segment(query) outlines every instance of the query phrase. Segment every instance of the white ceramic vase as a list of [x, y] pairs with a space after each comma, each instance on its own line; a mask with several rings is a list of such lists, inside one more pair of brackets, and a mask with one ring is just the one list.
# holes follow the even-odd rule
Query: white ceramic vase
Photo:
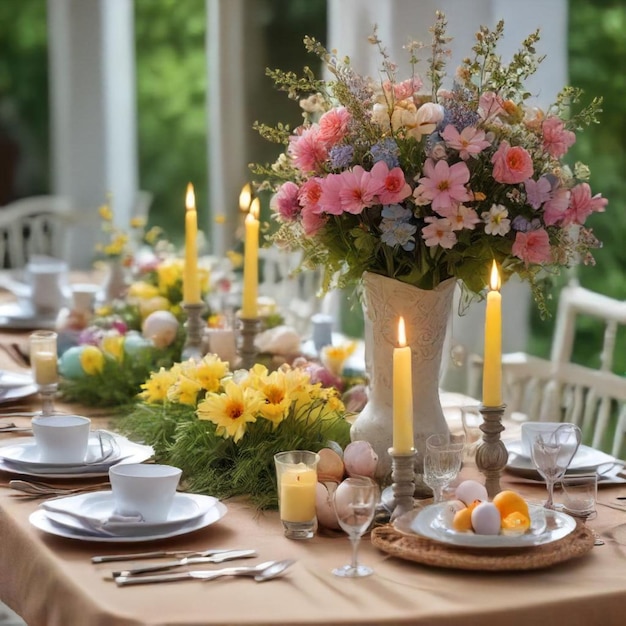
[[432, 290], [423, 290], [394, 279], [372, 273], [365, 273], [363, 277], [363, 299], [366, 372], [369, 380], [368, 402], [353, 424], [351, 431], [351, 440], [367, 440], [379, 456], [377, 478], [382, 485], [390, 483], [391, 459], [387, 450], [392, 446], [393, 432], [393, 350], [398, 344], [398, 321], [400, 316], [404, 317], [408, 344], [412, 353], [412, 376], [414, 445], [418, 453], [416, 458], [417, 492], [420, 488], [425, 441], [430, 434], [448, 432], [439, 397], [439, 376], [447, 326], [453, 300], [455, 280], [449, 279]]
[[107, 272], [103, 288], [104, 301], [110, 303], [117, 299], [123, 298], [127, 290], [126, 273], [126, 269], [121, 258], [112, 258], [107, 265]]

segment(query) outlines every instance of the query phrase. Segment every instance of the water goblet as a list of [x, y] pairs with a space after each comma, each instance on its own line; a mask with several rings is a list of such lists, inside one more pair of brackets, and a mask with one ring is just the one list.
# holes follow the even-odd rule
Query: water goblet
[[348, 535], [352, 548], [351, 562], [343, 566], [332, 570], [333, 574], [340, 577], [362, 577], [371, 575], [374, 571], [369, 567], [358, 563], [358, 549], [361, 537], [372, 523], [379, 498], [379, 492], [377, 484], [371, 478], [360, 476], [354, 476], [344, 480], [337, 488], [333, 497], [333, 504], [339, 525]]
[[442, 503], [444, 489], [455, 479], [461, 468], [465, 444], [465, 435], [458, 435], [454, 436], [441, 434], [435, 434], [427, 438], [424, 459], [424, 481], [433, 491], [433, 503]]
[[39, 330], [32, 333], [29, 338], [31, 367], [33, 371], [33, 378], [42, 399], [41, 416], [47, 416], [55, 414], [53, 399], [58, 389], [58, 376], [57, 333], [53, 331]]
[[597, 486], [598, 476], [597, 472], [592, 474], [581, 474], [562, 477], [561, 481], [562, 493], [562, 510], [573, 517], [579, 518], [583, 520], [592, 519], [596, 516]]
[[576, 425], [565, 423], [558, 426], [552, 431], [537, 434], [532, 442], [531, 453], [531, 458], [538, 472], [542, 476], [546, 483], [548, 494], [544, 507], [550, 509], [554, 509], [553, 495], [555, 482], [563, 476], [577, 451], [581, 441], [581, 431]]

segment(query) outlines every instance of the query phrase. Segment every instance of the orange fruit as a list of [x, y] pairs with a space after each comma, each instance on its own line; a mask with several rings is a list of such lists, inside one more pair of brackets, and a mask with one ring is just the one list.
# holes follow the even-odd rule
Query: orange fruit
[[510, 490], [506, 490], [498, 493], [493, 499], [493, 503], [498, 509], [503, 520], [512, 513], [517, 512], [529, 519], [529, 512], [528, 505], [522, 496], [515, 492]]
[[452, 526], [455, 531], [469, 531], [473, 529], [471, 520], [472, 512], [477, 505], [481, 503], [479, 500], [475, 500], [472, 504], [456, 512], [453, 519]]
[[527, 531], [530, 526], [530, 519], [525, 515], [517, 511], [514, 511], [502, 519], [501, 523], [503, 531], [513, 534], [521, 534]]

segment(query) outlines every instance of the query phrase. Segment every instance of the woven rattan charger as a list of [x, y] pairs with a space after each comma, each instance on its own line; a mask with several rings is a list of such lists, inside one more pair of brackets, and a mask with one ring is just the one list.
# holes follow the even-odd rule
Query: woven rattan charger
[[377, 548], [393, 556], [431, 566], [456, 569], [490, 571], [518, 571], [545, 568], [586, 554], [594, 545], [594, 535], [589, 528], [579, 521], [573, 531], [561, 539], [553, 542], [537, 546], [516, 548], [472, 548], [450, 545], [416, 535], [403, 533], [390, 524], [374, 528], [371, 533], [371, 542]]

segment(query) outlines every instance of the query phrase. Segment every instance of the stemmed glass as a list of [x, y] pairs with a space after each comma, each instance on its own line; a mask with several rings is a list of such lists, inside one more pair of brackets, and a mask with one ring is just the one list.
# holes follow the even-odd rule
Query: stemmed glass
[[362, 577], [371, 575], [374, 571], [369, 567], [358, 563], [358, 548], [361, 536], [369, 527], [373, 520], [379, 497], [378, 485], [371, 478], [360, 476], [354, 476], [344, 480], [337, 488], [333, 497], [333, 503], [338, 522], [342, 529], [348, 534], [352, 547], [352, 555], [350, 563], [332, 570], [333, 575], [344, 577]]
[[45, 330], [39, 330], [32, 333], [29, 338], [31, 364], [34, 380], [42, 399], [42, 405], [41, 416], [47, 416], [55, 414], [53, 399], [58, 389], [58, 379], [57, 332]]
[[461, 468], [465, 444], [465, 435], [455, 435], [435, 434], [427, 438], [424, 459], [424, 471], [423, 480], [433, 491], [433, 503], [442, 503], [444, 489], [455, 479]]
[[554, 509], [553, 495], [554, 485], [565, 473], [575, 454], [581, 442], [581, 431], [576, 425], [564, 423], [558, 426], [555, 430], [538, 434], [532, 442], [531, 455], [532, 460], [539, 473], [545, 480], [548, 492], [548, 498], [543, 507], [550, 509]]

